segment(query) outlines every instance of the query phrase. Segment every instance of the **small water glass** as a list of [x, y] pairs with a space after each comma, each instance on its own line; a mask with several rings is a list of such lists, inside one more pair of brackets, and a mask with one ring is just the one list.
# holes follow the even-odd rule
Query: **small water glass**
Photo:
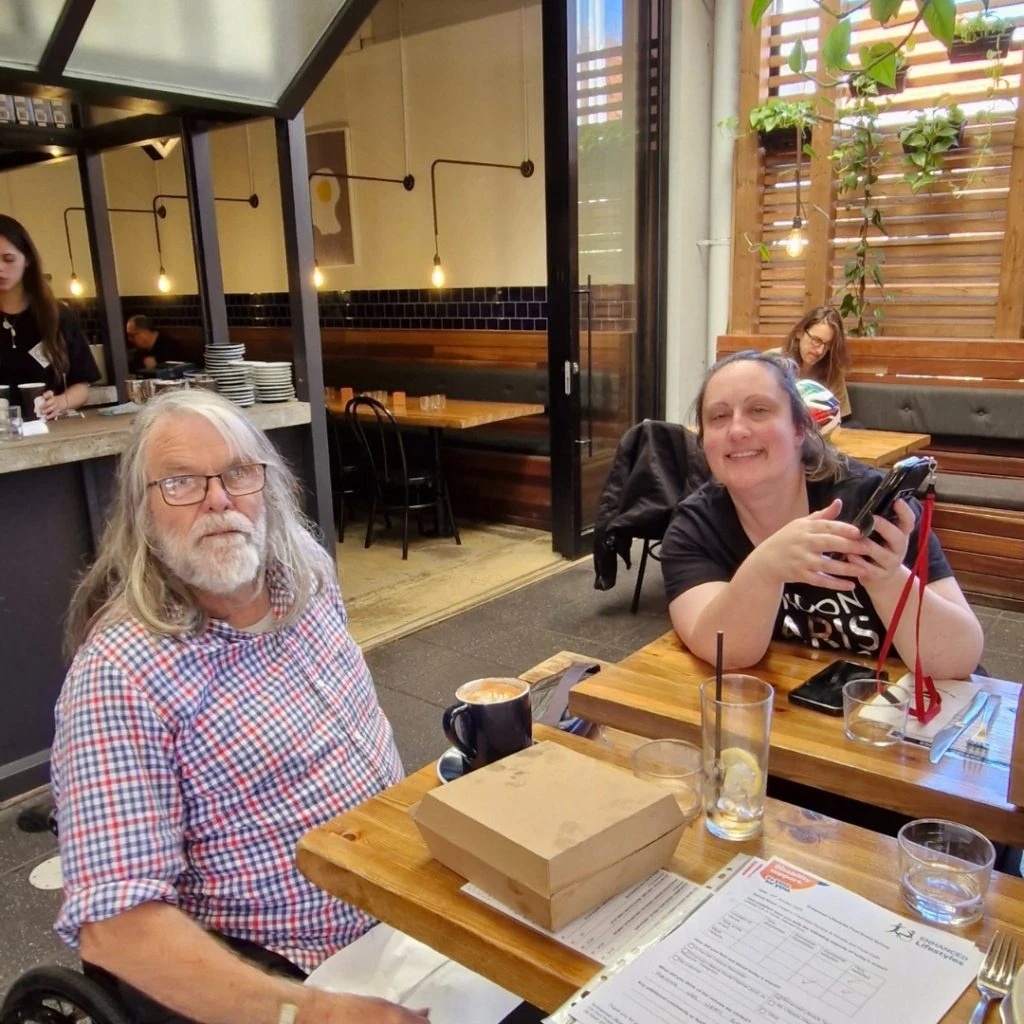
[[12, 440], [23, 437], [23, 413], [19, 406], [12, 404], [8, 410], [9, 435]]
[[901, 741], [904, 737], [909, 709], [913, 694], [904, 687], [879, 681], [874, 678], [861, 678], [847, 681], [843, 687], [844, 732], [849, 739], [874, 747], [888, 747]]
[[701, 749], [692, 743], [675, 739], [658, 739], [641, 744], [631, 754], [633, 773], [637, 778], [655, 784], [672, 793], [680, 808], [686, 824], [691, 823], [700, 813], [702, 806], [702, 790], [703, 768]]
[[900, 893], [904, 903], [919, 916], [930, 922], [959, 927], [977, 921], [982, 916], [984, 900], [990, 882], [995, 856], [994, 846], [984, 835], [964, 825], [937, 819], [923, 819], [909, 822], [900, 829], [898, 835], [900, 866]]
[[431, 396], [425, 395], [419, 397], [419, 406], [421, 411], [428, 411], [431, 407]]

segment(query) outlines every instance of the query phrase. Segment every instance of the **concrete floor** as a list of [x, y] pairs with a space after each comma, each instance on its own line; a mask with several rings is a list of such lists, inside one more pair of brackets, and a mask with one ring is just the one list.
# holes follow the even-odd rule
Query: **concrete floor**
[[[461, 682], [488, 674], [515, 675], [563, 648], [616, 662], [668, 629], [660, 572], [656, 566], [648, 574], [639, 613], [632, 617], [628, 610], [634, 576], [621, 573], [617, 588], [605, 593], [594, 591], [590, 561], [369, 652], [368, 657], [382, 705], [392, 722], [404, 763], [410, 771], [439, 756], [447, 744], [439, 726], [442, 712]], [[0, 940], [0, 992], [5, 992], [13, 979], [29, 967], [50, 961], [73, 965], [76, 959], [54, 936], [51, 929], [60, 901], [60, 893], [37, 891], [27, 881], [33, 866], [55, 853], [55, 841], [47, 834], [23, 834], [15, 828], [16, 807], [0, 812], [0, 904], [4, 909]], [[984, 663], [992, 675], [1024, 681], [1024, 614], [976, 608], [987, 636]]]

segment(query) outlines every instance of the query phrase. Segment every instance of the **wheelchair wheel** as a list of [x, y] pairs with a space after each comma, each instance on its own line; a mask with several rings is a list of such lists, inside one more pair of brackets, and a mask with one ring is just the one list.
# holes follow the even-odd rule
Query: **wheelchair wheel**
[[52, 965], [32, 969], [17, 979], [10, 989], [0, 1010], [0, 1024], [115, 1024], [132, 1024], [123, 1007], [96, 982], [69, 968]]

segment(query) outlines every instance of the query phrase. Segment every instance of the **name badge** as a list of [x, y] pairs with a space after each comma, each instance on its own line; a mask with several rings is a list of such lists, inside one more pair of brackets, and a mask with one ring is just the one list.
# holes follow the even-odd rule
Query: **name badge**
[[50, 362], [44, 351], [42, 341], [30, 349], [29, 353], [43, 369], [50, 367]]

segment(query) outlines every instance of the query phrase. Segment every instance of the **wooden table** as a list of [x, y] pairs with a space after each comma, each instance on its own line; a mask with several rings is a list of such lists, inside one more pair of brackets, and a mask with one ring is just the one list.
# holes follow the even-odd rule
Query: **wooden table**
[[[396, 408], [392, 401], [387, 407], [400, 427], [426, 428], [431, 436], [434, 463], [436, 511], [438, 532], [445, 535], [449, 532], [462, 544], [453, 515], [446, 515], [446, 510], [450, 510], [447, 482], [443, 470], [441, 447], [441, 436], [444, 429], [469, 429], [485, 425], [544, 413], [544, 406], [539, 404], [478, 401], [447, 399], [443, 408], [422, 410], [417, 397], [407, 396], [404, 408]], [[344, 417], [347, 403], [339, 399], [328, 399], [325, 404], [328, 411], [335, 416]], [[376, 417], [368, 408], [360, 408], [359, 418], [372, 422]]]
[[931, 440], [930, 435], [924, 434], [895, 432], [869, 429], [837, 427], [830, 435], [828, 439], [832, 445], [844, 454], [866, 464], [877, 467], [887, 467], [910, 453], [928, 445]]
[[[597, 972], [598, 964], [459, 891], [464, 879], [432, 859], [407, 811], [439, 783], [432, 763], [401, 782], [307, 834], [299, 841], [297, 867], [316, 885], [365, 910], [551, 1013]], [[697, 882], [706, 882], [738, 853], [782, 857], [898, 913], [905, 913], [898, 896], [895, 840], [769, 799], [763, 837], [744, 843], [730, 843], [711, 836], [699, 821], [685, 831], [669, 868]], [[1024, 880], [994, 874], [983, 920], [961, 932], [984, 948], [996, 927], [1024, 933]], [[537, 725], [534, 734], [622, 766], [624, 759], [592, 742]], [[967, 1022], [978, 997], [972, 985], [944, 1018], [944, 1024]]]
[[[400, 426], [426, 428], [431, 430], [456, 429], [466, 429], [503, 421], [544, 413], [544, 406], [539, 404], [494, 402], [447, 399], [444, 407], [439, 409], [420, 410], [418, 397], [407, 397], [404, 411], [388, 403], [389, 409]], [[326, 403], [329, 411], [338, 416], [345, 414], [345, 402], [333, 398]], [[361, 418], [372, 420], [374, 416], [366, 410], [360, 410]]]
[[[1024, 810], [1008, 803], [1009, 768], [994, 764], [963, 760], [950, 753], [932, 766], [927, 748], [907, 742], [879, 750], [846, 739], [842, 719], [790, 704], [785, 695], [838, 656], [836, 652], [819, 651], [795, 645], [772, 643], [766, 657], [749, 672], [771, 683], [777, 690], [772, 720], [769, 769], [772, 775], [913, 817], [947, 817], [973, 826], [994, 841], [1024, 846]], [[570, 693], [570, 711], [589, 720], [649, 737], [677, 737], [700, 743], [699, 683], [713, 674], [713, 667], [685, 650], [676, 634], [671, 631], [618, 664], [582, 681]], [[974, 679], [989, 691], [1002, 694], [1004, 703], [1018, 703], [1021, 687], [1017, 683], [978, 676]], [[889, 665], [890, 678], [899, 679], [905, 669], [896, 661]]]

